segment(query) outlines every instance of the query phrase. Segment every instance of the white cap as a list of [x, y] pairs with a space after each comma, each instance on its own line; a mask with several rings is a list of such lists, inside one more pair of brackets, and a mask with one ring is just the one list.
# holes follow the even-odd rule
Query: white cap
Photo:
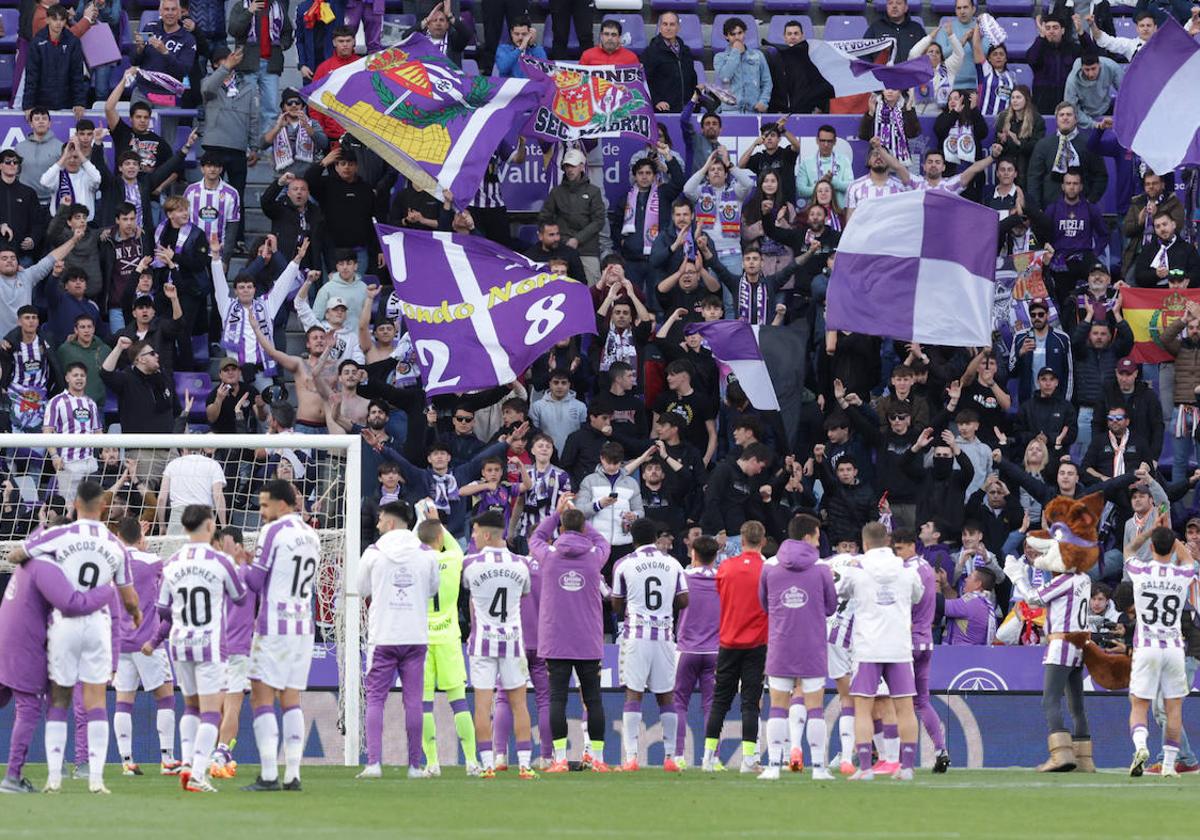
[[563, 158], [563, 165], [582, 165], [586, 164], [586, 156], [579, 150], [574, 148], [567, 151]]
[[348, 308], [348, 305], [345, 299], [339, 296], [331, 296], [327, 302], [326, 308], [329, 309], [335, 308], [340, 306]]

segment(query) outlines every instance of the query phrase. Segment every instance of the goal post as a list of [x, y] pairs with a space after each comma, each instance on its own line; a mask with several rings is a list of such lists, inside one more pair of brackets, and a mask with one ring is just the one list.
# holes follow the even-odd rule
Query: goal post
[[[224, 477], [225, 522], [242, 528], [246, 548], [252, 551], [260, 524], [257, 491], [269, 478], [290, 478], [304, 502], [305, 515], [321, 537], [322, 559], [315, 576], [314, 611], [318, 628], [337, 646], [339, 728], [344, 732], [344, 764], [350, 766], [359, 764], [363, 733], [363, 601], [355, 585], [360, 552], [362, 457], [360, 437], [354, 435], [252, 434], [75, 434], [0, 433], [0, 572], [9, 571], [8, 552], [39, 527], [53, 523], [72, 507], [65, 499], [82, 478], [97, 479], [106, 491], [105, 518], [112, 524], [124, 514], [153, 523], [147, 541], [151, 550], [166, 558], [186, 541], [177, 521], [171, 522], [169, 499], [158, 503], [165, 466], [188, 453], [203, 456], [172, 469], [172, 491], [189, 482], [193, 491], [217, 475], [206, 459], [215, 462]], [[94, 464], [81, 456], [90, 449]], [[51, 459], [51, 452], [67, 460]]]

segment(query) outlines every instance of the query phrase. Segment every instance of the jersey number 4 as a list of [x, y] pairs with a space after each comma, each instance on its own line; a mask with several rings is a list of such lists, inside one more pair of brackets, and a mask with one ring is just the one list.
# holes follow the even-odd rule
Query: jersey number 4
[[508, 589], [501, 588], [496, 590], [488, 608], [488, 615], [496, 619], [501, 623], [506, 623], [508, 619], [508, 608], [507, 601]]

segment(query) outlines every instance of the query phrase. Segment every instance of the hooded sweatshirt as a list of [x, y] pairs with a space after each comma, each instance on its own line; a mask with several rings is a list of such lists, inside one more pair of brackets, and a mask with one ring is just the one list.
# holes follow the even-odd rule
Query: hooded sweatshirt
[[782, 543], [776, 556], [765, 561], [759, 580], [759, 600], [768, 617], [768, 641], [765, 673], [772, 677], [801, 678], [823, 677], [827, 675], [826, 620], [837, 611], [838, 599], [830, 566], [817, 564], [819, 558], [817, 548], [805, 541], [788, 539]]
[[843, 569], [836, 585], [838, 594], [852, 599], [855, 612], [852, 647], [856, 661], [871, 663], [912, 662], [911, 614], [913, 606], [919, 603], [925, 591], [916, 570], [909, 568], [887, 547], [871, 549]]
[[440, 576], [437, 552], [423, 545], [413, 531], [397, 529], [385, 533], [363, 553], [358, 576], [358, 591], [371, 597], [368, 619], [368, 637], [370, 645], [423, 645], [428, 643], [429, 601], [438, 591]]
[[587, 417], [587, 408], [576, 396], [574, 390], [569, 390], [563, 399], [557, 399], [548, 391], [530, 407], [529, 418], [533, 425], [552, 437], [557, 452], [563, 452], [567, 438], [585, 422]]
[[544, 659], [599, 660], [603, 656], [602, 570], [609, 557], [610, 545], [594, 528], [585, 525], [584, 532], [564, 532], [552, 544], [551, 539], [559, 524], [559, 514], [555, 512], [541, 522], [529, 540], [530, 554], [539, 564], [542, 583], [540, 595], [538, 629], [538, 653]]

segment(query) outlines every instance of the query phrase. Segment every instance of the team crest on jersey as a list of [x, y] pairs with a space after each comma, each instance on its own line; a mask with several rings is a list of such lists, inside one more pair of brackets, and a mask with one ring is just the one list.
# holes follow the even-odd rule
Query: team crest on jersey
[[790, 609], [796, 609], [803, 608], [808, 603], [808, 596], [806, 591], [799, 587], [791, 586], [782, 593], [780, 601], [783, 606]]
[[577, 571], [571, 570], [560, 576], [559, 581], [560, 588], [569, 592], [576, 592], [581, 590], [584, 585], [584, 579]]
[[218, 220], [218, 213], [217, 208], [210, 206], [205, 206], [200, 209], [199, 214], [199, 219], [203, 222], [210, 222]]
[[880, 606], [890, 606], [896, 603], [896, 595], [890, 586], [880, 586], [876, 594], [876, 604]]
[[73, 418], [78, 422], [82, 424], [87, 424], [91, 419], [92, 415], [90, 409], [85, 406], [79, 406], [73, 409]]

